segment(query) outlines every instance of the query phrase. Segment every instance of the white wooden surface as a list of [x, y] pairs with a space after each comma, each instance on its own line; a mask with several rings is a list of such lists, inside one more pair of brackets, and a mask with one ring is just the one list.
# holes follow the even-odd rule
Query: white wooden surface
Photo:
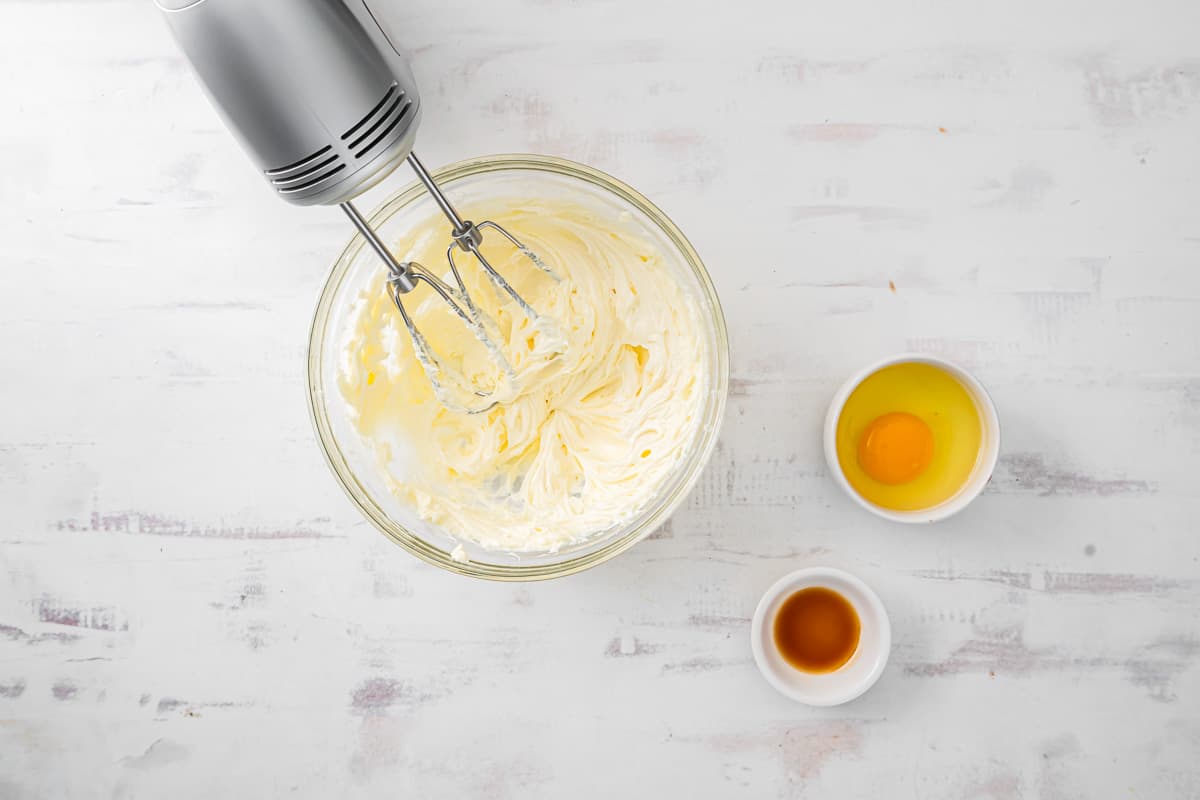
[[[10, 0], [0, 6], [0, 616], [0, 797], [737, 797], [1200, 797], [1200, 91], [1200, 6], [1191, 0], [852, 1], [671, 4], [640, 2], [378, 0], [384, 18], [411, 48], [428, 104], [420, 151], [434, 165], [485, 152], [536, 151], [582, 160], [632, 182], [674, 216], [708, 262], [730, 319], [735, 383], [719, 452], [687, 506], [658, 534], [606, 566], [564, 581], [513, 587], [459, 579], [420, 564], [363, 523], [325, 469], [306, 415], [302, 371], [308, 319], [326, 269], [350, 231], [335, 209], [294, 210], [271, 197], [210, 111], [148, 1]], [[828, 480], [818, 441], [823, 407], [840, 379], [869, 359], [910, 348], [952, 356], [992, 387], [1004, 421], [1003, 463], [986, 495], [958, 519], [925, 530], [894, 527], [859, 512]], [[787, 703], [761, 680], [750, 658], [746, 625], [761, 589], [803, 564], [838, 564], [868, 579], [890, 608], [896, 640], [891, 664], [874, 691], [847, 707], [819, 711]]]

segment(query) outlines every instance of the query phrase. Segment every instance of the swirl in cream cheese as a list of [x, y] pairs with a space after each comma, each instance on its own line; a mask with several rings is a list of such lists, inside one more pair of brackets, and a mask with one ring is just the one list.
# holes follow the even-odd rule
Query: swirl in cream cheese
[[[544, 319], [536, 325], [494, 290], [468, 260], [463, 276], [476, 303], [495, 321], [501, 350], [512, 366], [515, 380], [495, 408], [473, 415], [445, 407], [435, 396], [404, 326], [385, 289], [383, 271], [360, 291], [344, 346], [338, 386], [360, 437], [373, 449], [392, 489], [424, 519], [490, 550], [552, 552], [628, 521], [651, 502], [694, 441], [709, 383], [706, 365], [707, 340], [697, 304], [682, 287], [675, 269], [658, 247], [614, 211], [525, 200], [472, 209], [477, 218], [491, 218], [523, 239], [560, 277], [551, 279], [496, 236], [485, 239], [484, 249], [497, 268]], [[493, 385], [498, 371], [486, 352], [425, 286], [405, 298], [418, 326], [434, 349], [478, 385]], [[445, 223], [431, 219], [413, 236], [411, 249], [400, 255], [433, 268], [445, 264]]]

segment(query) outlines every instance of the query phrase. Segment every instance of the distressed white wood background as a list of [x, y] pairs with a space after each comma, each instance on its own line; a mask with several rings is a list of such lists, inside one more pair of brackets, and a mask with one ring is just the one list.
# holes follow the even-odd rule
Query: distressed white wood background
[[[1013, 0], [1007, 3], [747, 0], [738, 3], [378, 1], [383, 18], [410, 48], [428, 106], [419, 150], [432, 165], [486, 152], [537, 151], [584, 161], [632, 182], [677, 219], [711, 267], [731, 325], [734, 385], [720, 450], [685, 509], [652, 538], [599, 570], [554, 583], [514, 586], [459, 579], [416, 562], [361, 521], [324, 466], [307, 419], [302, 374], [307, 325], [319, 285], [350, 229], [335, 209], [294, 209], [274, 199], [224, 132], [146, 0], [7, 0], [0, 9], [0, 640], [0, 797], [719, 797], [1175, 798], [1200, 796], [1200, 9], [1195, 0]], [[828, 480], [819, 442], [820, 419], [835, 385], [865, 361], [908, 348], [948, 355], [973, 369], [993, 390], [1005, 424], [1001, 466], [986, 495], [958, 519], [922, 530], [889, 525], [859, 512]], [[750, 657], [747, 623], [760, 592], [780, 574], [806, 564], [837, 564], [868, 579], [890, 608], [896, 641], [890, 666], [873, 692], [847, 707], [819, 711], [788, 703], [761, 680]]]

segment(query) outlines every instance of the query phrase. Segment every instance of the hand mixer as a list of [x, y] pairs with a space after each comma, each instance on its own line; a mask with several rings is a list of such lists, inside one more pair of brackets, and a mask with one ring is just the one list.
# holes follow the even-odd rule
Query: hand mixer
[[[551, 321], [539, 319], [537, 313], [481, 253], [485, 233], [497, 235], [549, 275], [555, 273], [517, 237], [493, 221], [474, 223], [461, 217], [412, 150], [421, 112], [419, 95], [408, 65], [364, 0], [155, 0], [217, 110], [271, 186], [283, 199], [298, 205], [338, 205], [388, 268], [387, 286], [438, 398], [446, 405], [474, 413], [494, 407], [501, 386], [514, 382], [513, 370], [500, 349], [495, 326], [467, 291], [455, 252], [471, 255], [495, 289], [510, 299], [531, 324], [544, 330]], [[398, 261], [351, 200], [386, 177], [405, 160], [451, 224], [451, 240], [445, 252], [453, 285], [418, 263]], [[421, 281], [427, 284], [469, 329], [500, 367], [501, 379], [480, 388], [429, 344], [403, 300]]]

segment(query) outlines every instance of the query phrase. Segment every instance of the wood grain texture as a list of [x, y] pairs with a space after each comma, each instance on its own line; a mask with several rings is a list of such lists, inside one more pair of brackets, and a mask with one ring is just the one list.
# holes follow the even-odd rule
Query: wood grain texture
[[[537, 151], [584, 161], [627, 180], [661, 205], [688, 234], [710, 267], [730, 321], [735, 379], [721, 446], [686, 508], [652, 537], [605, 567], [554, 583], [505, 587], [455, 578], [418, 563], [365, 525], [326, 472], [306, 415], [302, 371], [308, 322], [322, 278], [349, 231], [336, 209], [294, 209], [272, 198], [213, 116], [149, 2], [142, 0], [0, 1], [0, 152], [0, 598], [0, 797], [666, 797], [1200, 798], [1200, 307], [1200, 6], [1190, 0], [798, 3], [770, 0], [678, 7], [630, 0], [378, 1], [381, 16], [410, 49], [427, 104], [420, 152], [431, 165], [487, 152]], [[987, 493], [962, 516], [931, 528], [903, 529], [863, 515], [826, 476], [819, 425], [833, 389], [860, 364], [905, 348], [947, 355], [975, 371], [994, 393], [1004, 424], [1003, 460]], [[893, 658], [878, 687], [852, 705], [823, 711], [789, 704], [758, 676], [746, 629], [759, 594], [780, 574], [808, 563], [844, 566], [873, 584], [892, 614]]]

